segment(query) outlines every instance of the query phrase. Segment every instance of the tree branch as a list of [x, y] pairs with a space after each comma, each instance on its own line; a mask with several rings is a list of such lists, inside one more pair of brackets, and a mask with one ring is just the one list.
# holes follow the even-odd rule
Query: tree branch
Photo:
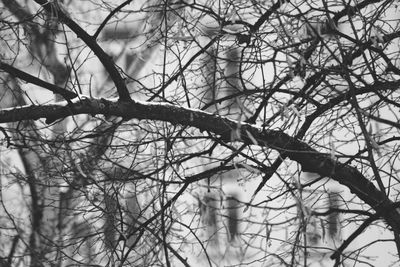
[[[359, 227], [359, 228], [354, 231], [342, 244], [330, 257], [332, 259], [336, 259], [336, 262], [339, 262], [339, 258], [342, 253], [343, 253], [344, 249], [346, 249], [354, 239], [360, 235], [371, 223], [377, 220], [385, 213], [389, 210], [393, 210], [397, 208], [400, 204], [398, 201], [397, 203], [393, 203], [384, 209], [377, 210], [377, 212], [365, 220]], [[399, 246], [396, 241], [397, 246], [399, 251]], [[395, 240], [396, 238], [396, 233], [395, 235]]]
[[121, 101], [131, 101], [130, 95], [125, 83], [125, 80], [123, 79], [115, 66], [114, 62], [110, 56], [100, 47], [96, 41], [96, 39], [91, 36], [84, 30], [74, 21], [61, 10], [59, 6], [52, 1], [42, 0], [35, 0], [35, 2], [41, 5], [48, 13], [52, 14], [58, 18], [60, 22], [64, 23], [66, 25], [90, 48], [102, 63], [105, 68], [109, 74], [115, 85], [119, 96]]
[[383, 216], [393, 229], [400, 229], [400, 216], [397, 211], [389, 208], [393, 203], [354, 167], [344, 165], [331, 158], [329, 154], [320, 153], [312, 148], [307, 144], [280, 131], [264, 129], [250, 124], [240, 122], [199, 110], [181, 107], [165, 103], [135, 102], [125, 102], [114, 100], [81, 98], [73, 101], [69, 104], [65, 101], [54, 105], [36, 106], [27, 106], [10, 109], [0, 110], [0, 123], [45, 118], [47, 123], [73, 115], [82, 114], [97, 114], [119, 116], [126, 120], [135, 119], [143, 119], [165, 121], [175, 125], [179, 124], [194, 127], [202, 131], [207, 131], [218, 135], [222, 140], [231, 141], [231, 132], [234, 131], [239, 134], [240, 141], [246, 144], [253, 145], [255, 139], [259, 145], [271, 148], [287, 155], [291, 159], [299, 163], [305, 171], [317, 173], [323, 176], [329, 177], [348, 187], [351, 191], [377, 211], [384, 209], [388, 211]]
[[53, 84], [49, 83], [29, 74], [14, 67], [0, 61], [0, 70], [3, 70], [17, 78], [44, 88], [49, 90], [56, 94], [58, 94], [62, 96], [66, 99], [70, 99], [74, 98], [78, 96], [76, 93], [69, 91], [63, 88]]
[[93, 36], [94, 39], [97, 39], [102, 30], [113, 16], [118, 12], [124, 7], [132, 2], [132, 0], [127, 0], [121, 4], [116, 8], [109, 13], [107, 17], [106, 17], [98, 28]]
[[256, 21], [254, 25], [252, 25], [251, 30], [253, 33], [259, 30], [259, 29], [264, 22], [268, 20], [271, 15], [278, 10], [281, 6], [287, 2], [290, 2], [290, 0], [282, 0], [284, 1], [278, 0], [276, 3], [271, 6], [269, 10], [268, 10]]

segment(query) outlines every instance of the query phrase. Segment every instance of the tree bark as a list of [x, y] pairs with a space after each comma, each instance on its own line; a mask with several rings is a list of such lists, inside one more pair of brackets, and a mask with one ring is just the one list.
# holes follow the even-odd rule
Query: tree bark
[[[186, 108], [165, 103], [159, 103], [136, 101], [124, 101], [88, 98], [75, 99], [69, 104], [65, 101], [58, 104], [39, 106], [27, 106], [11, 109], [0, 110], [0, 123], [4, 123], [25, 120], [34, 120], [45, 118], [47, 123], [50, 123], [68, 116], [80, 114], [90, 114], [94, 116], [100, 114], [108, 116], [112, 115], [121, 117], [125, 120], [138, 119], [165, 121], [175, 125], [179, 124], [194, 127], [202, 131], [213, 133], [226, 142], [239, 141], [249, 145], [257, 145], [270, 148], [286, 154], [289, 158], [299, 163], [304, 171], [317, 173], [323, 176], [329, 177], [348, 187], [350, 191], [378, 212], [382, 213], [382, 217], [386, 219], [387, 223], [396, 231], [400, 231], [400, 215], [393, 206], [393, 202], [360, 172], [356, 168], [342, 164], [338, 161], [331, 158], [330, 154], [321, 153], [311, 147], [307, 144], [278, 130], [270, 130], [250, 124], [237, 121], [195, 109]], [[231, 140], [233, 131], [237, 140]]]

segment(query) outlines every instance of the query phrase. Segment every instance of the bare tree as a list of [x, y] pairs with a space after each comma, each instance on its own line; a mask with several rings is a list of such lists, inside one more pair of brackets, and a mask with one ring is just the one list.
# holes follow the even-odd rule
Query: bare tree
[[348, 2], [307, 0], [291, 1], [130, 1], [17, 1], [1, 0], [0, 5], [0, 93], [1, 169], [0, 266], [204, 266], [246, 265], [289, 266], [371, 266], [395, 263], [400, 256], [399, 157], [399, 107], [400, 69], [399, 49], [400, 27], [398, 4], [394, 1], [369, 0]]

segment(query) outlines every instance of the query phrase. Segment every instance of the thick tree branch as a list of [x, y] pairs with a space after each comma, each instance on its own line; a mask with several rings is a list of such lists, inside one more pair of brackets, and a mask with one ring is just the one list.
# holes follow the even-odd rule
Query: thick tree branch
[[123, 79], [115, 66], [114, 62], [110, 56], [98, 45], [95, 38], [91, 36], [66, 14], [62, 10], [59, 6], [52, 1], [42, 0], [35, 0], [35, 2], [39, 4], [49, 13], [54, 15], [61, 22], [68, 26], [86, 45], [90, 48], [102, 63], [105, 68], [109, 74], [115, 85], [119, 96], [121, 101], [131, 101], [130, 95], [125, 83], [125, 80]]
[[120, 116], [127, 120], [132, 119], [143, 119], [165, 121], [175, 125], [179, 124], [197, 128], [201, 131], [207, 131], [215, 134], [225, 141], [231, 141], [231, 131], [239, 133], [240, 141], [253, 146], [256, 139], [258, 145], [268, 147], [285, 154], [291, 159], [302, 165], [303, 170], [320, 174], [322, 176], [330, 177], [348, 187], [351, 191], [377, 211], [382, 209], [387, 211], [383, 216], [393, 228], [400, 229], [400, 215], [394, 209], [390, 208], [393, 203], [355, 168], [341, 163], [331, 158], [329, 154], [320, 153], [312, 148], [307, 144], [296, 139], [280, 131], [264, 129], [260, 127], [240, 122], [199, 110], [186, 108], [164, 103], [136, 102], [130, 102], [113, 100], [83, 98], [72, 100], [70, 104], [64, 103], [42, 106], [27, 106], [11, 109], [0, 110], [0, 123], [12, 122], [24, 120], [45, 118], [48, 123], [68, 116], [80, 114], [96, 114]]

